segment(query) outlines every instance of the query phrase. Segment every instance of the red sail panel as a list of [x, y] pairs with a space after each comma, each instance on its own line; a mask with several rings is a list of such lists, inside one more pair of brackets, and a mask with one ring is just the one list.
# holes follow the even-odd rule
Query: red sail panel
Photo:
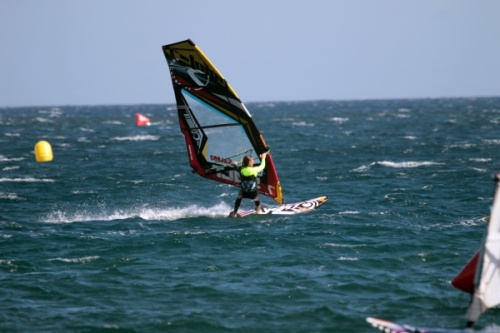
[[474, 287], [475, 275], [477, 268], [480, 251], [477, 251], [473, 257], [466, 264], [459, 273], [451, 282], [454, 287], [468, 293], [473, 293]]

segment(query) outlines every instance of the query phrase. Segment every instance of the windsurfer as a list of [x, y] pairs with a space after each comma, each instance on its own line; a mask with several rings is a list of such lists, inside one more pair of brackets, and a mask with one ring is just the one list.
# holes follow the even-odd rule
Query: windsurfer
[[258, 173], [265, 169], [266, 164], [265, 160], [268, 153], [267, 152], [260, 155], [261, 164], [254, 168], [254, 159], [248, 155], [243, 157], [242, 166], [240, 169], [240, 189], [237, 197], [235, 201], [234, 210], [228, 215], [231, 217], [237, 217], [239, 216], [237, 212], [240, 206], [242, 199], [245, 198], [253, 200], [255, 204], [255, 209], [258, 214], [264, 213], [263, 209], [261, 208], [259, 195], [257, 187], [257, 179]]

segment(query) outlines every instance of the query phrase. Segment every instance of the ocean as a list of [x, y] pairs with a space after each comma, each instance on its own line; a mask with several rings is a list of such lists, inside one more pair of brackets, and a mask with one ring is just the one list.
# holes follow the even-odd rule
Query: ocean
[[[438, 99], [246, 103], [270, 148], [287, 203], [328, 194], [329, 201], [312, 213], [291, 216], [255, 215], [238, 219], [227, 219], [238, 189], [202, 178], [191, 172], [174, 105], [77, 106], [0, 108], [0, 332], [376, 332], [364, 319], [375, 317], [422, 327], [464, 328], [469, 296], [453, 288], [449, 283], [478, 248], [485, 229], [494, 191], [493, 173], [500, 170], [500, 98]], [[53, 162], [36, 163], [33, 146], [41, 139], [50, 142], [54, 156]], [[492, 309], [483, 314], [475, 327], [491, 329], [500, 326], [500, 309]], [[135, 126], [135, 113], [142, 113], [151, 119], [151, 126]], [[274, 205], [272, 200], [261, 196], [264, 208]], [[252, 208], [251, 202], [243, 201], [241, 209]]]

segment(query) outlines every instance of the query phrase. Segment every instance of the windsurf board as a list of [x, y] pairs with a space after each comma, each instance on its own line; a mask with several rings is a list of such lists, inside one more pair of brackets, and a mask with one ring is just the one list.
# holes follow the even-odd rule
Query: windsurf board
[[290, 215], [306, 213], [316, 209], [327, 201], [328, 197], [326, 196], [322, 196], [316, 198], [277, 206], [269, 207], [265, 207], [263, 213], [258, 213], [254, 210], [256, 209], [239, 211], [238, 213], [238, 217], [242, 217], [255, 214], [260, 215], [272, 214], [277, 215]]

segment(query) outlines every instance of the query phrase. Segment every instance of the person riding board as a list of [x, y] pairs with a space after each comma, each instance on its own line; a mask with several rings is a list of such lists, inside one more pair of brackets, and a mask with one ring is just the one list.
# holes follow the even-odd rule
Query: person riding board
[[237, 212], [240, 206], [242, 199], [245, 198], [253, 200], [255, 204], [255, 209], [258, 214], [264, 213], [264, 210], [261, 208], [259, 195], [257, 187], [257, 177], [260, 172], [266, 168], [266, 162], [265, 162], [268, 152], [267, 152], [260, 155], [261, 164], [254, 168], [254, 159], [248, 155], [243, 158], [242, 162], [242, 166], [240, 169], [240, 189], [234, 205], [234, 210], [228, 215], [231, 217], [238, 217], [239, 215]]

